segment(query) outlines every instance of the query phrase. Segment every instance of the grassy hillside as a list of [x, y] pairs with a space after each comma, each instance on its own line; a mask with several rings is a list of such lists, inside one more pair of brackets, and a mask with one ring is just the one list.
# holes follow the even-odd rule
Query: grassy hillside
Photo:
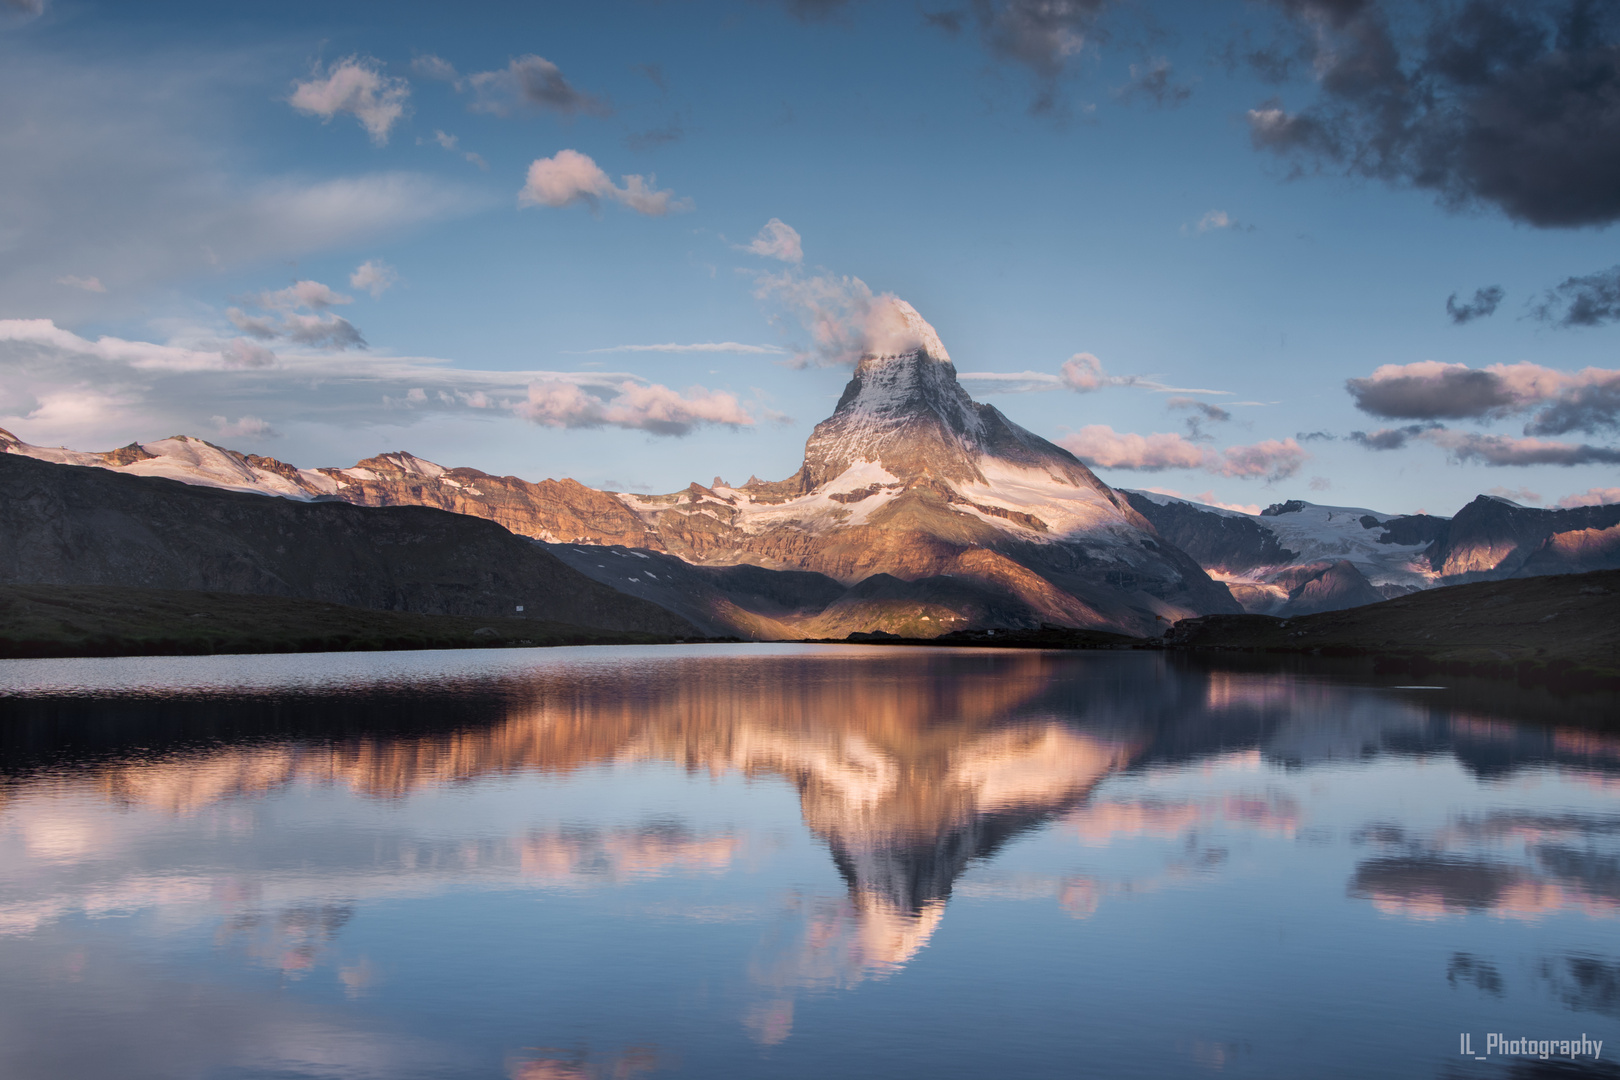
[[1557, 686], [1620, 688], [1620, 570], [1477, 583], [1430, 590], [1363, 607], [1287, 619], [1255, 615], [1219, 615], [1181, 621], [1163, 639], [1167, 647], [1191, 650], [1374, 657], [1391, 670], [1515, 677]]
[[338, 651], [544, 645], [661, 643], [678, 639], [651, 633], [594, 629], [562, 623], [511, 617], [432, 615], [371, 610], [309, 600], [222, 593], [107, 586], [0, 585], [0, 658]]

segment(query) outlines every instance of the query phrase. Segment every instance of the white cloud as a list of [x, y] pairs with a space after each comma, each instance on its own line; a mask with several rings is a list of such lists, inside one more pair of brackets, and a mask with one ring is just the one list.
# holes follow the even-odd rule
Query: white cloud
[[691, 199], [677, 198], [671, 190], [656, 190], [645, 176], [628, 174], [622, 177], [623, 187], [615, 186], [606, 173], [588, 155], [566, 148], [550, 158], [536, 159], [529, 168], [524, 186], [519, 193], [519, 203], [523, 206], [563, 207], [575, 202], [583, 202], [595, 209], [603, 198], [616, 201], [640, 213], [652, 216], [661, 216], [673, 211], [683, 211], [692, 209]]
[[349, 277], [350, 287], [367, 291], [374, 298], [379, 297], [398, 281], [398, 274], [394, 268], [380, 260], [368, 260], [360, 265]]
[[751, 242], [741, 248], [755, 254], [794, 264], [802, 263], [803, 257], [801, 237], [796, 230], [779, 219], [773, 217], [761, 229]]
[[294, 339], [275, 354], [250, 341], [203, 339], [190, 344], [161, 344], [104, 337], [90, 341], [45, 320], [0, 320], [0, 425], [33, 443], [93, 449], [219, 426], [216, 416], [239, 425], [259, 420], [283, 429], [289, 424], [323, 425], [346, 430], [371, 424], [396, 426], [431, 417], [504, 417], [564, 428], [614, 427], [677, 436], [704, 426], [744, 428], [758, 423], [753, 411], [729, 393], [695, 386], [682, 393], [628, 373], [480, 370], [460, 368], [442, 359], [347, 355], [338, 363], [329, 354], [302, 349]]
[[1178, 433], [1157, 433], [1146, 435], [1116, 432], [1108, 425], [1090, 425], [1077, 432], [1057, 439], [1057, 443], [1093, 467], [1148, 471], [1160, 471], [1168, 469], [1195, 469], [1230, 478], [1264, 478], [1269, 481], [1284, 479], [1297, 473], [1310, 456], [1294, 439], [1268, 440], [1245, 446], [1234, 446], [1218, 451], [1191, 441]]
[[404, 79], [383, 75], [379, 61], [352, 55], [331, 65], [324, 76], [318, 73], [311, 80], [297, 83], [288, 101], [297, 111], [317, 116], [328, 122], [340, 113], [348, 113], [356, 117], [376, 145], [386, 145], [391, 127], [404, 116], [410, 92], [408, 83]]
[[105, 293], [107, 290], [104, 284], [96, 277], [81, 277], [74, 275], [65, 275], [55, 279], [56, 283], [94, 293]]

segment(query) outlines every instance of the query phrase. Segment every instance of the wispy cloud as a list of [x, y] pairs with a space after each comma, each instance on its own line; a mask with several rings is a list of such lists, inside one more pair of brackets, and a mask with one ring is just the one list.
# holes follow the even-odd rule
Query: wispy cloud
[[96, 276], [82, 277], [75, 275], [65, 275], [55, 279], [56, 283], [92, 293], [105, 293], [107, 290], [104, 284]]
[[[1057, 390], [1068, 390], [1079, 393], [1090, 393], [1109, 388], [1132, 387], [1156, 393], [1232, 396], [1233, 392], [1218, 389], [1174, 386], [1161, 382], [1157, 376], [1109, 374], [1095, 355], [1083, 352], [1074, 355], [1064, 362], [1058, 374], [1025, 370], [1021, 372], [968, 372], [959, 374], [958, 378], [973, 392], [982, 394], [1043, 392]], [[1266, 404], [1256, 402], [1240, 404]]]
[[680, 392], [629, 373], [478, 370], [458, 367], [442, 359], [347, 354], [339, 361], [324, 352], [306, 351], [293, 340], [275, 354], [248, 339], [200, 339], [189, 344], [162, 344], [113, 338], [85, 339], [46, 320], [0, 320], [0, 424], [35, 442], [93, 447], [176, 432], [220, 429], [222, 421], [249, 438], [249, 423], [264, 423], [264, 432], [294, 424], [350, 429], [358, 425], [407, 425], [430, 417], [501, 418], [563, 428], [615, 427], [677, 437], [705, 426], [747, 428], [759, 422], [754, 408], [727, 392], [695, 386]]

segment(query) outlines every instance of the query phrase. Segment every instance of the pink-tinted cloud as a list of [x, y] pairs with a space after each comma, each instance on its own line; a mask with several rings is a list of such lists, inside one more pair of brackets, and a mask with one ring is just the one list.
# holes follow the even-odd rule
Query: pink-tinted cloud
[[1105, 425], [1089, 425], [1075, 433], [1058, 439], [1057, 443], [1088, 464], [1097, 467], [1155, 471], [1172, 468], [1192, 469], [1204, 467], [1207, 450], [1194, 444], [1178, 433], [1158, 433], [1145, 436], [1133, 433], [1120, 433]]
[[1489, 466], [1528, 466], [1545, 464], [1567, 466], [1591, 464], [1620, 464], [1620, 449], [1584, 444], [1576, 444], [1529, 437], [1523, 438], [1501, 435], [1488, 435], [1439, 429], [1425, 433], [1423, 437], [1444, 448], [1458, 461], [1477, 461]]
[[380, 63], [372, 59], [352, 56], [331, 65], [324, 74], [297, 84], [288, 101], [298, 111], [319, 117], [328, 122], [340, 113], [348, 113], [356, 117], [376, 145], [386, 145], [391, 127], [404, 116], [409, 96], [409, 86], [406, 80], [383, 75]]
[[1217, 475], [1235, 478], [1264, 478], [1272, 482], [1294, 475], [1310, 456], [1294, 439], [1270, 440], [1246, 446], [1233, 446], [1221, 451], [1198, 445], [1178, 433], [1157, 433], [1146, 435], [1116, 432], [1108, 425], [1090, 425], [1056, 441], [1087, 464], [1097, 467], [1150, 471], [1170, 469], [1197, 469]]
[[656, 216], [692, 209], [691, 199], [677, 198], [671, 190], [657, 190], [649, 179], [640, 175], [622, 176], [623, 186], [616, 186], [608, 175], [588, 155], [566, 148], [549, 158], [536, 159], [529, 168], [525, 184], [519, 193], [519, 204], [525, 206], [563, 207], [580, 201], [596, 209], [604, 199], [616, 201], [642, 214]]
[[1593, 487], [1582, 493], [1568, 495], [1558, 499], [1556, 506], [1563, 508], [1571, 508], [1583, 506], [1607, 505], [1620, 503], [1620, 487], [1611, 487], [1607, 488]]
[[801, 236], [796, 230], [773, 216], [744, 249], [758, 255], [796, 264], [802, 262], [803, 256]]
[[716, 425], [736, 428], [753, 425], [755, 420], [731, 393], [691, 387], [684, 396], [666, 386], [641, 384], [627, 380], [609, 387], [550, 379], [530, 384], [527, 400], [514, 406], [518, 415], [534, 423], [557, 428], [589, 428], [616, 427], [641, 430], [663, 435], [684, 435], [701, 426]]
[[1380, 417], [1423, 420], [1500, 418], [1539, 409], [1524, 431], [1528, 435], [1552, 435], [1620, 426], [1620, 371], [1589, 367], [1573, 374], [1526, 362], [1475, 369], [1465, 365], [1424, 361], [1405, 365], [1382, 365], [1370, 377], [1347, 380], [1346, 386], [1359, 409]]
[[1223, 451], [1219, 463], [1207, 469], [1222, 476], [1244, 478], [1263, 477], [1272, 482], [1295, 475], [1310, 456], [1292, 437], [1284, 440], [1266, 440], [1252, 445], [1230, 447]]
[[349, 277], [351, 287], [365, 290], [375, 299], [398, 281], [398, 273], [394, 268], [379, 260], [368, 260], [360, 265]]

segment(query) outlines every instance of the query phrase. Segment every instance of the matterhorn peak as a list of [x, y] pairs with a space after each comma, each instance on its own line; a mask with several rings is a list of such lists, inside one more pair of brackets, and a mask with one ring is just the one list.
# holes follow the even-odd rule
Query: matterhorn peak
[[867, 316], [866, 329], [866, 345], [861, 363], [869, 359], [923, 353], [936, 360], [949, 363], [951, 359], [936, 331], [916, 310], [910, 303], [891, 294], [884, 294], [874, 302]]

